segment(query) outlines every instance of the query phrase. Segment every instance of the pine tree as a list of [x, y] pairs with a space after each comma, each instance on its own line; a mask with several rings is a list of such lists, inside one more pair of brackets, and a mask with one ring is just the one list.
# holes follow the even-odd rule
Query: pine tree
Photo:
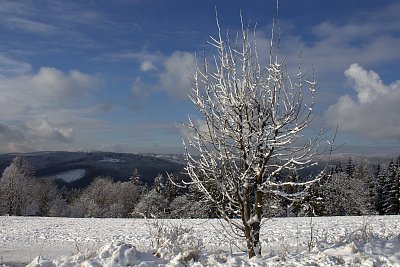
[[136, 185], [138, 186], [142, 186], [143, 185], [141, 180], [141, 176], [137, 168], [136, 167], [133, 171], [133, 172], [129, 179], [131, 181]]
[[295, 209], [299, 216], [321, 216], [325, 214], [325, 205], [323, 195], [323, 186], [327, 181], [332, 174], [330, 175], [326, 175], [319, 181], [309, 186], [306, 190], [303, 199], [299, 202], [295, 204]]
[[165, 180], [162, 174], [158, 174], [154, 179], [154, 185], [153, 185], [156, 192], [164, 195], [166, 187], [165, 182]]
[[322, 189], [322, 194], [324, 201], [325, 214], [322, 215], [330, 216], [353, 215], [363, 215], [368, 213], [368, 210], [365, 204], [368, 202], [368, 196], [364, 189], [364, 185], [363, 181], [356, 179], [352, 177], [348, 177], [346, 173], [342, 172], [343, 173], [334, 174], [323, 184]]
[[350, 157], [346, 166], [345, 171], [348, 177], [353, 177], [354, 175], [355, 170], [355, 166], [351, 158]]
[[343, 172], [343, 169], [340, 162], [336, 164], [335, 167], [335, 172], [336, 174], [339, 173]]
[[377, 188], [378, 186], [374, 176], [373, 175], [367, 163], [363, 160], [355, 167], [353, 174], [354, 179], [356, 179], [360, 181], [363, 188], [360, 188], [359, 192], [364, 195], [364, 197], [368, 200], [365, 204], [365, 208], [369, 211], [369, 213], [375, 212], [375, 209], [377, 201]]
[[174, 175], [172, 174], [168, 174], [168, 179], [166, 179], [165, 186], [165, 193], [168, 200], [170, 202], [178, 196], [180, 192], [179, 191], [179, 187], [176, 186], [176, 179]]
[[384, 168], [379, 165], [377, 167], [377, 184], [376, 191], [377, 193], [376, 210], [377, 211], [379, 215], [381, 215], [385, 214], [384, 210], [385, 194], [385, 182], [386, 174]]
[[398, 164], [391, 161], [388, 167], [388, 171], [384, 190], [384, 203], [383, 207], [384, 209], [384, 213], [387, 214], [391, 215], [400, 214], [400, 187], [399, 189], [400, 183], [399, 184], [400, 175], [399, 166]]

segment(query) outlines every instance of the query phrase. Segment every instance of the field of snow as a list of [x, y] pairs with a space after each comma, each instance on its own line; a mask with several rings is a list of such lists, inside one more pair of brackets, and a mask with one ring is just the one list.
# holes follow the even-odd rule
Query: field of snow
[[[371, 217], [329, 217], [309, 218], [282, 218], [270, 219], [263, 224], [261, 238], [263, 246], [263, 258], [247, 260], [245, 254], [239, 251], [244, 248], [242, 242], [224, 234], [223, 227], [219, 220], [148, 220], [140, 219], [52, 218], [30, 217], [0, 217], [0, 266], [14, 265], [47, 266], [128, 266], [182, 266], [183, 254], [168, 256], [167, 250], [158, 250], [158, 258], [149, 253], [156, 246], [158, 229], [162, 226], [171, 228], [191, 229], [190, 233], [186, 232], [178, 233], [179, 240], [171, 243], [187, 242], [185, 246], [193, 246], [193, 242], [199, 248], [197, 262], [186, 262], [186, 266], [353, 266], [400, 266], [400, 216], [373, 216]], [[309, 245], [314, 245], [310, 252]], [[313, 235], [311, 239], [311, 228]]]
[[101, 160], [98, 161], [100, 162], [105, 162], [118, 163], [125, 162], [124, 160], [113, 158], [105, 157], [107, 158], [105, 158]]
[[71, 170], [55, 174], [53, 179], [59, 179], [64, 180], [64, 181], [69, 183], [82, 178], [85, 177], [86, 171], [85, 169], [75, 169]]

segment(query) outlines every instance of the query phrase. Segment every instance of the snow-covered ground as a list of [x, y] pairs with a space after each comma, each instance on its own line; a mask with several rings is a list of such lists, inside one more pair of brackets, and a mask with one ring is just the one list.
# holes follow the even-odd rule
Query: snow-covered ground
[[86, 171], [85, 169], [75, 169], [71, 170], [59, 173], [54, 175], [53, 179], [60, 179], [65, 181], [66, 182], [72, 182], [74, 181], [82, 178], [85, 177]]
[[[190, 233], [182, 233], [184, 241], [193, 245], [193, 239], [200, 250], [198, 262], [188, 264], [192, 266], [361, 266], [400, 266], [400, 216], [375, 216], [371, 217], [329, 217], [309, 218], [282, 218], [270, 219], [264, 223], [261, 236], [263, 247], [263, 258], [248, 260], [240, 250], [243, 246], [242, 242], [225, 235], [221, 223], [217, 220], [170, 220], [118, 219], [96, 219], [21, 217], [0, 217], [0, 264], [10, 265], [10, 263], [22, 265], [32, 262], [30, 266], [120, 266], [124, 265], [159, 266], [181, 266], [183, 255], [168, 256], [165, 250], [159, 249], [159, 258], [153, 256], [149, 251], [155, 247], [157, 231], [161, 224], [165, 227], [172, 229], [182, 225], [182, 229], [192, 229]], [[308, 250], [308, 244], [315, 245], [311, 251]], [[313, 239], [311, 239], [311, 228], [313, 233]]]
[[116, 163], [120, 163], [125, 162], [124, 160], [113, 158], [105, 157], [107, 158], [105, 158], [101, 160], [98, 161], [103, 162], [107, 162]]

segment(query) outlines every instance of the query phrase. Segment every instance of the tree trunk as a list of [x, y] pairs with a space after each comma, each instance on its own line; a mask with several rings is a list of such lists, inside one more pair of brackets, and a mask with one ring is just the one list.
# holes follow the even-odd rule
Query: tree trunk
[[247, 249], [248, 253], [248, 257], [251, 258], [255, 256], [256, 256], [254, 244], [253, 235], [251, 227], [247, 224], [245, 226], [245, 234]]

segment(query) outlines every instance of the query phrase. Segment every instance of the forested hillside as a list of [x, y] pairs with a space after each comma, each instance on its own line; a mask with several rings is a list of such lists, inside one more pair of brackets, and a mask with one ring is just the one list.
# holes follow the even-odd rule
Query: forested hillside
[[[137, 217], [178, 218], [205, 218], [218, 216], [218, 210], [193, 188], [189, 186], [177, 187], [185, 177], [178, 156], [145, 156], [129, 154], [103, 153], [92, 153], [42, 152], [23, 156], [1, 155], [3, 165], [9, 160], [9, 165], [3, 170], [0, 182], [0, 215], [21, 215], [83, 217]], [[387, 158], [349, 157], [349, 155], [334, 156], [330, 161], [320, 159], [319, 168], [315, 168], [307, 173], [280, 173], [275, 179], [281, 181], [301, 181], [305, 179], [305, 175], [313, 177], [320, 173], [321, 167], [326, 171], [320, 180], [308, 186], [304, 192], [297, 197], [289, 197], [266, 194], [263, 209], [266, 214], [273, 217], [298, 216], [362, 215], [371, 214], [400, 214], [400, 205], [399, 201], [400, 191], [399, 183], [400, 177], [400, 158]], [[290, 195], [296, 195], [297, 187], [287, 185], [283, 190]], [[79, 180], [73, 180], [73, 175], [83, 175]], [[84, 170], [83, 174], [77, 170]]]

